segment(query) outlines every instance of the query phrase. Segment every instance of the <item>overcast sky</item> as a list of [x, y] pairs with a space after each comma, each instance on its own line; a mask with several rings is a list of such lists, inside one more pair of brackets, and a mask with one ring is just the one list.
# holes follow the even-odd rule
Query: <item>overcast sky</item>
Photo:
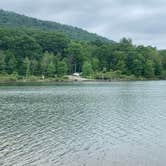
[[46, 20], [49, 20], [67, 24], [83, 28], [91, 32], [94, 32], [98, 34], [106, 37], [113, 40], [117, 41], [123, 37], [133, 38], [132, 39], [135, 44], [141, 44], [157, 46], [159, 48], [166, 48], [166, 0], [0, 0], [0, 8], [7, 10], [13, 11], [30, 16]]

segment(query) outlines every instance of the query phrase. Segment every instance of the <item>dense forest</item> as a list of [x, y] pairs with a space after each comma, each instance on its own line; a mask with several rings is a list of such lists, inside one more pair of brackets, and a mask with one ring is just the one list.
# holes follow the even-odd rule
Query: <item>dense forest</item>
[[47, 32], [35, 30], [23, 29], [18, 29], [0, 28], [0, 71], [2, 75], [6, 73], [10, 75], [12, 74], [29, 77], [30, 75], [39, 76], [43, 75], [47, 77], [52, 77], [61, 76], [75, 72], [82, 72], [83, 76], [88, 77], [88, 76], [96, 78], [110, 79], [115, 78], [122, 78], [126, 76], [138, 78], [165, 78], [166, 64], [166, 51], [157, 51], [157, 49], [152, 47], [138, 46], [133, 45], [131, 39], [123, 39], [117, 43], [110, 43], [98, 41], [90, 42], [86, 42], [74, 41], [69, 38], [62, 33], [58, 32]]
[[33, 77], [58, 78], [77, 72], [82, 73], [83, 77], [99, 79], [129, 79], [127, 80], [136, 79], [166, 79], [166, 50], [159, 51], [155, 48], [148, 46], [146, 47], [142, 45], [139, 46], [133, 45], [131, 40], [124, 38], [118, 42], [110, 42], [98, 39], [89, 41], [74, 40], [63, 32], [55, 31], [48, 31], [29, 28], [17, 28], [1, 26], [0, 31], [0, 74], [1, 78], [6, 75], [18, 79]]
[[33, 18], [18, 14], [14, 12], [10, 12], [2, 10], [0, 10], [0, 26], [3, 27], [1, 26], [16, 28], [27, 28], [36, 29], [44, 31], [59, 31], [65, 33], [70, 39], [84, 41], [92, 41], [99, 40], [108, 42], [112, 42], [106, 38], [103, 37], [93, 33], [90, 33], [85, 30], [75, 27], [58, 23], [49, 21], [44, 21], [34, 18]]

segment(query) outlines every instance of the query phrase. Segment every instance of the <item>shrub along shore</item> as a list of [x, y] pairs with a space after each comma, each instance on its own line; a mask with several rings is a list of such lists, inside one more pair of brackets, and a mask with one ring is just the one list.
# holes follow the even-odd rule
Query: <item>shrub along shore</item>
[[77, 77], [70, 75], [68, 75], [60, 77], [48, 77], [43, 79], [42, 77], [38, 76], [29, 76], [28, 78], [26, 77], [21, 77], [17, 75], [11, 74], [13, 75], [8, 75], [6, 74], [0, 75], [0, 83], [15, 83], [19, 82], [21, 83], [32, 82], [36, 83], [52, 82], [72, 82], [79, 81], [77, 82], [88, 81], [140, 81], [157, 80], [163, 80], [165, 79], [157, 78], [151, 78], [137, 77], [133, 75], [128, 76], [126, 75], [116, 75], [109, 72], [110, 73], [98, 73], [95, 75], [86, 77], [86, 78], [81, 77]]

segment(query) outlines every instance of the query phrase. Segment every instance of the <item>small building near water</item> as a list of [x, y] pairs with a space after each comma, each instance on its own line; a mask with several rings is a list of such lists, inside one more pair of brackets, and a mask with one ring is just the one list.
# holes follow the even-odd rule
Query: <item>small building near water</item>
[[74, 75], [72, 76], [75, 76], [79, 77], [80, 75], [81, 74], [76, 72], [72, 74]]

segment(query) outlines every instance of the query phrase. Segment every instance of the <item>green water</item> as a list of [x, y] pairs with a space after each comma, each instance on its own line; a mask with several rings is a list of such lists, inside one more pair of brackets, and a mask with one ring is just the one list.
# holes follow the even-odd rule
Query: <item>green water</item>
[[134, 166], [165, 166], [166, 160], [166, 81], [148, 81], [146, 82], [116, 82], [106, 83], [102, 82], [88, 83], [50, 84], [40, 85], [36, 84], [16, 85], [0, 85], [0, 165], [9, 166], [72, 166]]

